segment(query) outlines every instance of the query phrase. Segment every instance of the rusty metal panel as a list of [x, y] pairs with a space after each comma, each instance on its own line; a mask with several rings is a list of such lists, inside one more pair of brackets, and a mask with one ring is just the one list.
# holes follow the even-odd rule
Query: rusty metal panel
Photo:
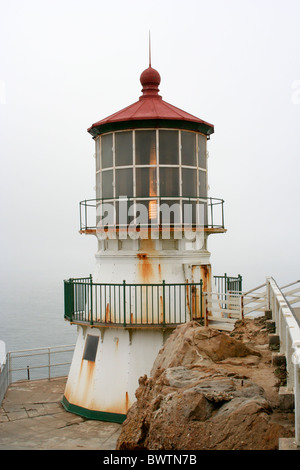
[[[154, 361], [163, 344], [164, 334], [162, 330], [135, 330], [134, 332], [123, 329], [113, 328], [106, 329], [102, 336], [98, 329], [87, 327], [79, 331], [76, 347], [64, 395], [69, 403], [78, 407], [88, 410], [106, 413], [125, 415], [135, 400], [135, 392], [138, 386], [138, 378], [145, 374], [149, 375]], [[90, 335], [98, 335], [99, 343], [97, 355], [94, 362], [83, 358], [85, 345], [85, 339]]]

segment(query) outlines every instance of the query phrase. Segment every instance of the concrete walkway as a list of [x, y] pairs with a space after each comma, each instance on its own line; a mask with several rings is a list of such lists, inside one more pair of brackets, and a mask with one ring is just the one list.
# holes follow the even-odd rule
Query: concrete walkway
[[116, 423], [109, 423], [85, 419], [66, 411], [60, 403], [65, 389], [66, 378], [49, 379], [14, 383], [9, 388], [2, 403], [0, 410], [0, 450], [114, 450], [121, 430], [121, 425]]

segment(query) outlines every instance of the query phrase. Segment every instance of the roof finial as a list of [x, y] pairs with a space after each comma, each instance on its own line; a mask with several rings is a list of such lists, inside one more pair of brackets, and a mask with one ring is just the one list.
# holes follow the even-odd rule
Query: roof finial
[[151, 67], [151, 40], [150, 29], [149, 32], [149, 67]]

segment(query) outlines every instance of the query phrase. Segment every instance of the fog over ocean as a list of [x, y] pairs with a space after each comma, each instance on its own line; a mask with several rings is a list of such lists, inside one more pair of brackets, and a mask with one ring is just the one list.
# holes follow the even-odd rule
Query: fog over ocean
[[74, 344], [76, 342], [77, 332], [77, 327], [64, 320], [63, 280], [55, 277], [48, 279], [33, 276], [23, 277], [22, 282], [16, 277], [14, 281], [9, 275], [6, 279], [2, 279], [0, 286], [0, 340], [4, 341], [6, 345], [6, 351], [13, 351], [21, 349], [30, 349]]

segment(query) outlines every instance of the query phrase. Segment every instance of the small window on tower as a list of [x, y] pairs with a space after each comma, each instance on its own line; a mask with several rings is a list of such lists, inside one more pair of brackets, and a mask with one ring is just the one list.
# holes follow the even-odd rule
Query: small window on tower
[[98, 336], [90, 335], [88, 335], [86, 340], [84, 352], [83, 357], [84, 360], [95, 362], [96, 355], [98, 346], [99, 338]]

